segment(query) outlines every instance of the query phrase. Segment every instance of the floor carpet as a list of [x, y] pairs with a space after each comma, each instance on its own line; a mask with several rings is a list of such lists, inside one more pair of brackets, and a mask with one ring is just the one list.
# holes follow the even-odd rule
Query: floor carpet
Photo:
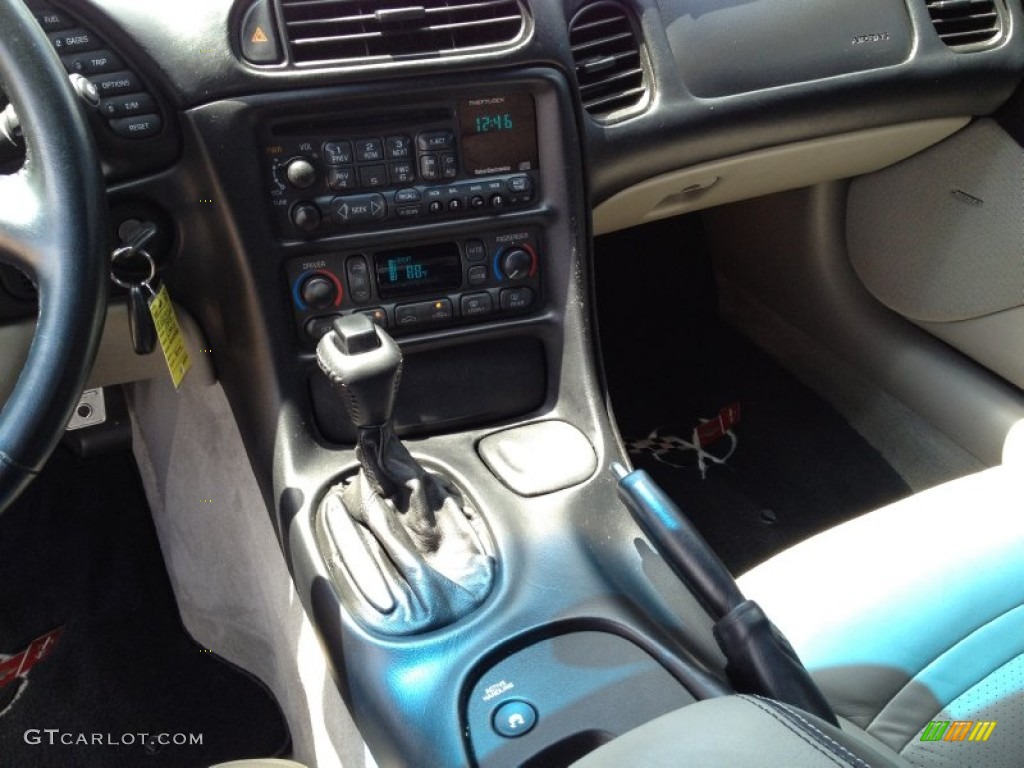
[[286, 754], [291, 740], [276, 702], [260, 682], [195, 643], [182, 627], [135, 466], [127, 453], [82, 460], [60, 447], [39, 479], [0, 518], [0, 764], [14, 766], [189, 767], [248, 757]]
[[718, 317], [715, 281], [698, 217], [686, 217], [627, 230], [597, 239], [596, 273], [602, 352], [615, 416], [636, 467], [646, 469], [686, 513], [733, 572], [739, 574], [778, 551], [827, 527], [907, 495], [910, 489], [886, 461], [832, 407]]

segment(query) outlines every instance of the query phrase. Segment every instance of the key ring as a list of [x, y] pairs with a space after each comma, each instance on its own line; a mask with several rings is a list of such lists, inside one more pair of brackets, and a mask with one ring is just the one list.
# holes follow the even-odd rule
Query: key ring
[[[154, 258], [145, 250], [128, 244], [115, 250], [111, 257], [111, 262], [112, 268], [110, 274], [111, 280], [117, 285], [126, 289], [130, 289], [135, 285], [148, 286], [155, 277], [157, 270]], [[115, 271], [113, 267], [120, 258], [133, 255], [138, 255], [144, 258], [148, 262], [149, 268], [149, 274], [145, 279], [135, 282], [129, 282], [122, 280], [116, 276]]]

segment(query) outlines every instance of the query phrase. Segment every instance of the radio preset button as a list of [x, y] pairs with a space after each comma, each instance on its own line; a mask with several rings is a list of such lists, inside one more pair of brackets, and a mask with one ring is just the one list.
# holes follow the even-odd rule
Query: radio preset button
[[374, 162], [383, 160], [384, 156], [382, 144], [380, 139], [372, 138], [367, 139], [359, 139], [355, 141], [355, 151], [357, 162]]
[[390, 168], [391, 178], [393, 183], [410, 183], [415, 181], [416, 176], [414, 166], [411, 162], [400, 162], [396, 163], [391, 163]]
[[531, 288], [525, 287], [503, 289], [500, 294], [499, 300], [502, 311], [516, 311], [525, 310], [531, 307], [534, 301], [534, 294]]
[[477, 317], [491, 314], [494, 310], [492, 297], [486, 292], [472, 294], [461, 296], [461, 312], [464, 317]]
[[329, 167], [327, 170], [327, 181], [330, 189], [338, 191], [347, 191], [356, 187], [355, 171], [353, 167], [349, 166], [345, 167]]
[[412, 144], [409, 136], [401, 135], [390, 136], [385, 139], [386, 151], [389, 159], [408, 159], [412, 157]]
[[353, 156], [351, 147], [348, 141], [329, 141], [324, 143], [323, 148], [323, 153], [327, 164], [332, 166], [347, 165], [353, 163]]
[[359, 171], [360, 185], [368, 188], [382, 187], [387, 185], [387, 173], [385, 164], [360, 166]]

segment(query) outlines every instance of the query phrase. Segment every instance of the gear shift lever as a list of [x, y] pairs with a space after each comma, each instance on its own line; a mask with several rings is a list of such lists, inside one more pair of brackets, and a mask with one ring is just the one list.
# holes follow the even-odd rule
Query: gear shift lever
[[386, 634], [401, 635], [426, 631], [450, 624], [477, 607], [490, 592], [495, 566], [491, 537], [481, 518], [452, 483], [423, 469], [393, 432], [392, 415], [402, 369], [402, 354], [392, 338], [363, 314], [339, 317], [317, 347], [318, 364], [337, 389], [358, 434], [356, 454], [360, 464], [359, 473], [331, 487], [317, 511], [320, 543], [347, 607], [366, 627]]

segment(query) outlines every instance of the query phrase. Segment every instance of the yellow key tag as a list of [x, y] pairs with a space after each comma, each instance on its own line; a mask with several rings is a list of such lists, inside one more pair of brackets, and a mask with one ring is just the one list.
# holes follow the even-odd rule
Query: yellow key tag
[[149, 309], [153, 319], [159, 343], [170, 373], [173, 385], [177, 389], [191, 367], [191, 362], [176, 315], [165, 285], [149, 300]]

